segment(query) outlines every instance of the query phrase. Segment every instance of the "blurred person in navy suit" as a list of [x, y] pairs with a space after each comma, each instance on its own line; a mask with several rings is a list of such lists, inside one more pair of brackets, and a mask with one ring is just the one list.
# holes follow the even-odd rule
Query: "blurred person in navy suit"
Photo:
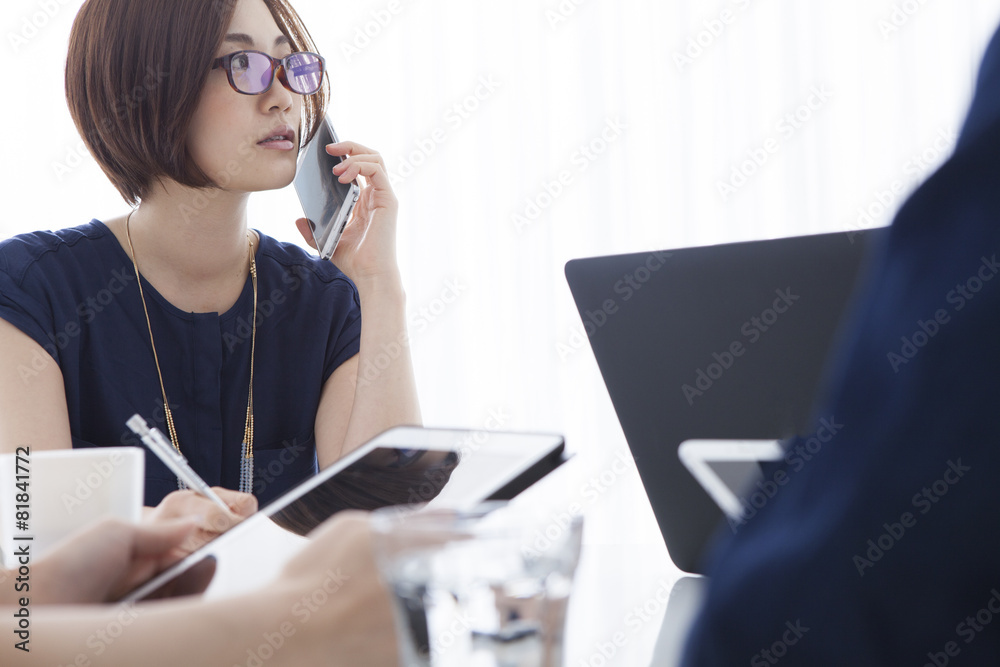
[[953, 156], [911, 196], [898, 213], [883, 245], [878, 249], [814, 415], [844, 425], [832, 441], [797, 471], [779, 463], [790, 479], [766, 507], [727, 538], [721, 535], [708, 560], [710, 581], [704, 606], [689, 635], [684, 665], [897, 665], [1000, 664], [1000, 351], [1000, 32], [996, 33], [984, 56], [973, 101]]

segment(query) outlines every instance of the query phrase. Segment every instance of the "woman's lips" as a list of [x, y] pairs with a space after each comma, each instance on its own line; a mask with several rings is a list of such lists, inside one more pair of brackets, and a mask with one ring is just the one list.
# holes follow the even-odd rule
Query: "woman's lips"
[[294, 143], [291, 141], [283, 139], [271, 139], [258, 142], [257, 146], [267, 149], [285, 151], [289, 151], [294, 149]]
[[263, 148], [272, 150], [289, 151], [294, 149], [294, 140], [296, 137], [296, 131], [288, 124], [283, 124], [270, 128], [264, 138], [257, 144]]

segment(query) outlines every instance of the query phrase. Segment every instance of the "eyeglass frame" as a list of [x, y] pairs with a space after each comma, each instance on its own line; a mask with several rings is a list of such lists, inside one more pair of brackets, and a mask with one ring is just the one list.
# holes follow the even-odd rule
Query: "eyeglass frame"
[[[279, 59], [273, 57], [265, 52], [249, 49], [242, 49], [214, 59], [211, 70], [222, 68], [226, 71], [229, 84], [237, 93], [249, 96], [266, 94], [272, 87], [276, 77], [286, 89], [293, 93], [303, 95], [312, 95], [318, 92], [322, 87], [322, 81], [326, 74], [325, 58], [318, 53], [305, 51], [297, 51]], [[265, 89], [256, 93], [240, 90], [234, 82], [231, 65], [232, 58], [243, 53], [254, 53], [262, 55], [270, 60], [272, 73], [270, 81]], [[319, 60], [322, 73], [319, 85], [313, 93], [300, 93], [292, 89], [288, 83], [286, 71], [285, 62], [288, 58], [303, 54], [314, 56]]]

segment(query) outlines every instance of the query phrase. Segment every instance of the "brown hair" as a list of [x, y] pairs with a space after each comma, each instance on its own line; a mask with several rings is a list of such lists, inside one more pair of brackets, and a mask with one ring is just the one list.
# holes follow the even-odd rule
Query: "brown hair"
[[[190, 187], [217, 187], [216, 183], [189, 159], [186, 143], [190, 123], [215, 56], [233, 16], [237, 0], [86, 0], [76, 17], [71, 32], [65, 72], [66, 97], [72, 117], [88, 149], [124, 199], [133, 206], [147, 194], [153, 179], [165, 176]], [[317, 51], [315, 44], [295, 10], [284, 0], [263, 0], [282, 33], [289, 38], [294, 51]], [[301, 144], [305, 144], [314, 134], [323, 115], [329, 92], [329, 82], [326, 78], [320, 91], [303, 99]]]

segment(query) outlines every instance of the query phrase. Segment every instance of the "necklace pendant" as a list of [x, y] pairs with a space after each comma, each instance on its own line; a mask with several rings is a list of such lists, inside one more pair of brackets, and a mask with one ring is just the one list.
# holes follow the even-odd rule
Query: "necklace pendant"
[[253, 454], [246, 455], [247, 447], [245, 442], [243, 448], [244, 453], [241, 458], [240, 491], [244, 493], [252, 493], [253, 483]]
[[[249, 271], [253, 288], [253, 309], [250, 357], [250, 376], [244, 440], [242, 450], [240, 476], [240, 492], [252, 493], [253, 482], [253, 391], [254, 363], [258, 305], [258, 279], [252, 238], [248, 230], [247, 237], [249, 252]], [[130, 256], [137, 281], [138, 290], [146, 321], [155, 365], [162, 395], [165, 415], [174, 449], [183, 458], [178, 443], [177, 435], [165, 389], [149, 314], [142, 287], [142, 279], [137, 262], [129, 227], [130, 219], [138, 208], [134, 208], [128, 215], [125, 221], [125, 229]], [[190, 488], [178, 477], [178, 490]]]

